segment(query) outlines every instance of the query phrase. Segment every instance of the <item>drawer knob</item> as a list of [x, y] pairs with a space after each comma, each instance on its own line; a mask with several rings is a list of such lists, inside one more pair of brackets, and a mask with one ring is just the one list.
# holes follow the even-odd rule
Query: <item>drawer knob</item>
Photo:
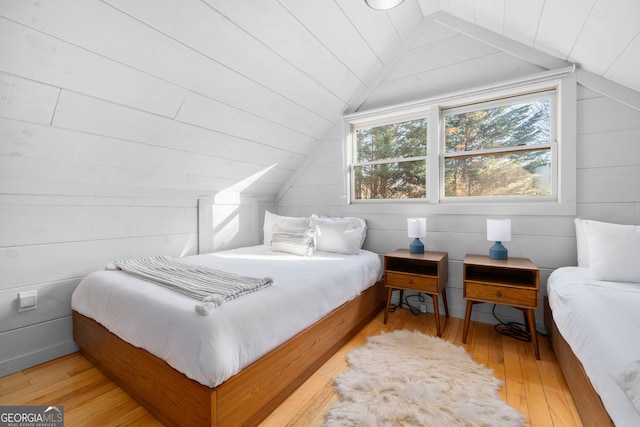
[[409, 279], [407, 283], [408, 284], [413, 284], [413, 280], [411, 279]]
[[496, 294], [497, 297], [502, 297], [502, 294], [499, 290]]

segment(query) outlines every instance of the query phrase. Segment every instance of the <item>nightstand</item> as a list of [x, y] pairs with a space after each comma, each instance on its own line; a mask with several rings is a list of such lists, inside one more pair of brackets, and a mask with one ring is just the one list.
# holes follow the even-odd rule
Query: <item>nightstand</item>
[[411, 254], [408, 249], [399, 249], [384, 256], [384, 266], [385, 286], [389, 289], [385, 308], [384, 323], [387, 323], [392, 292], [397, 289], [401, 291], [400, 298], [400, 306], [402, 302], [403, 290], [409, 290], [416, 291], [431, 295], [433, 301], [437, 335], [441, 336], [438, 296], [442, 295], [446, 317], [449, 317], [445, 288], [448, 281], [448, 254], [444, 252], [426, 252], [422, 254]]
[[539, 294], [540, 288], [538, 267], [526, 258], [510, 258], [506, 260], [497, 260], [481, 255], [465, 255], [463, 267], [463, 296], [467, 301], [463, 333], [463, 343], [466, 343], [472, 307], [476, 303], [489, 303], [507, 305], [524, 311], [526, 324], [531, 334], [531, 341], [536, 359], [540, 359], [534, 314], [534, 310], [539, 309]]

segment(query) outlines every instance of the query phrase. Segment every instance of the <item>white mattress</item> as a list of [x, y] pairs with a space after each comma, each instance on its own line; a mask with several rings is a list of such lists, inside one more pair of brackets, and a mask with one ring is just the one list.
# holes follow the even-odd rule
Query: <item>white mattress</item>
[[357, 255], [347, 255], [319, 252], [309, 258], [271, 251], [268, 245], [251, 247], [183, 258], [188, 262], [248, 276], [274, 278], [272, 286], [224, 303], [207, 316], [196, 314], [194, 308], [197, 301], [147, 281], [139, 279], [120, 271], [96, 271], [83, 279], [72, 296], [72, 309], [97, 321], [110, 331], [129, 343], [147, 350], [190, 378], [206, 386], [215, 387], [239, 371], [357, 295], [381, 278], [382, 266], [378, 254], [363, 250]]
[[547, 286], [549, 302], [558, 329], [582, 364], [595, 390], [599, 395], [611, 418], [617, 427], [640, 427], [640, 415], [621, 388], [612, 380], [611, 373], [628, 365], [635, 360], [640, 359], [640, 283], [609, 282], [590, 279], [588, 269], [576, 267], [563, 267], [553, 272], [548, 279]]

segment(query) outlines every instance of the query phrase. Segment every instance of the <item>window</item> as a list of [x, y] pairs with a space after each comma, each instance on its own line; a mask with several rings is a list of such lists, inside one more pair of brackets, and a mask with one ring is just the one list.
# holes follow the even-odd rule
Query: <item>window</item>
[[345, 116], [346, 191], [348, 203], [423, 202], [428, 211], [450, 213], [575, 214], [575, 153], [576, 89], [575, 76], [571, 68], [543, 73], [517, 82], [476, 89], [464, 94], [458, 94]]
[[368, 199], [409, 199], [426, 197], [426, 166], [427, 144], [427, 118], [417, 118], [409, 120], [380, 125], [365, 125], [354, 128], [355, 142], [352, 147], [353, 151], [353, 198], [357, 200]]
[[555, 90], [533, 95], [510, 97], [499, 101], [487, 102], [443, 111], [442, 117], [444, 133], [444, 198], [524, 196], [533, 197], [554, 195], [552, 161], [555, 144]]

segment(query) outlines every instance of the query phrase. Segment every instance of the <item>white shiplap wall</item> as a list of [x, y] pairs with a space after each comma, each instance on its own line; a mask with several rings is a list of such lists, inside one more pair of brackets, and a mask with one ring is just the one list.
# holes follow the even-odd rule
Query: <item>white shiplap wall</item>
[[[462, 261], [466, 253], [487, 253], [490, 243], [486, 241], [486, 215], [429, 215], [426, 208], [418, 203], [364, 203], [346, 206], [342, 138], [338, 136], [326, 142], [325, 149], [278, 202], [279, 213], [287, 215], [306, 215], [313, 212], [337, 215], [357, 215], [366, 219], [369, 227], [365, 248], [382, 254], [400, 247], [407, 247], [411, 240], [406, 237], [406, 217], [428, 216], [427, 250], [445, 251], [449, 252], [450, 276], [447, 290], [450, 312], [454, 317], [464, 317], [465, 305], [462, 295]], [[579, 85], [577, 109], [577, 216], [605, 221], [632, 224], [640, 224], [640, 111]], [[537, 67], [508, 55], [479, 46], [477, 41], [466, 39], [444, 27], [440, 33], [431, 25], [428, 37], [422, 37], [398, 66], [402, 69], [390, 72], [387, 79], [366, 100], [363, 105], [370, 108], [447, 93], [450, 89], [489, 83], [538, 71]], [[542, 296], [546, 294], [545, 286], [548, 275], [556, 268], [577, 263], [573, 216], [537, 216], [520, 215], [512, 217], [512, 241], [507, 244], [511, 256], [529, 258], [541, 268]], [[473, 310], [473, 319], [492, 323], [491, 305], [482, 305]], [[499, 307], [497, 311], [505, 320], [523, 321], [519, 310]], [[456, 53], [445, 58], [437, 56], [437, 52], [445, 51], [455, 44]], [[543, 329], [541, 310], [536, 313], [538, 328]]]

